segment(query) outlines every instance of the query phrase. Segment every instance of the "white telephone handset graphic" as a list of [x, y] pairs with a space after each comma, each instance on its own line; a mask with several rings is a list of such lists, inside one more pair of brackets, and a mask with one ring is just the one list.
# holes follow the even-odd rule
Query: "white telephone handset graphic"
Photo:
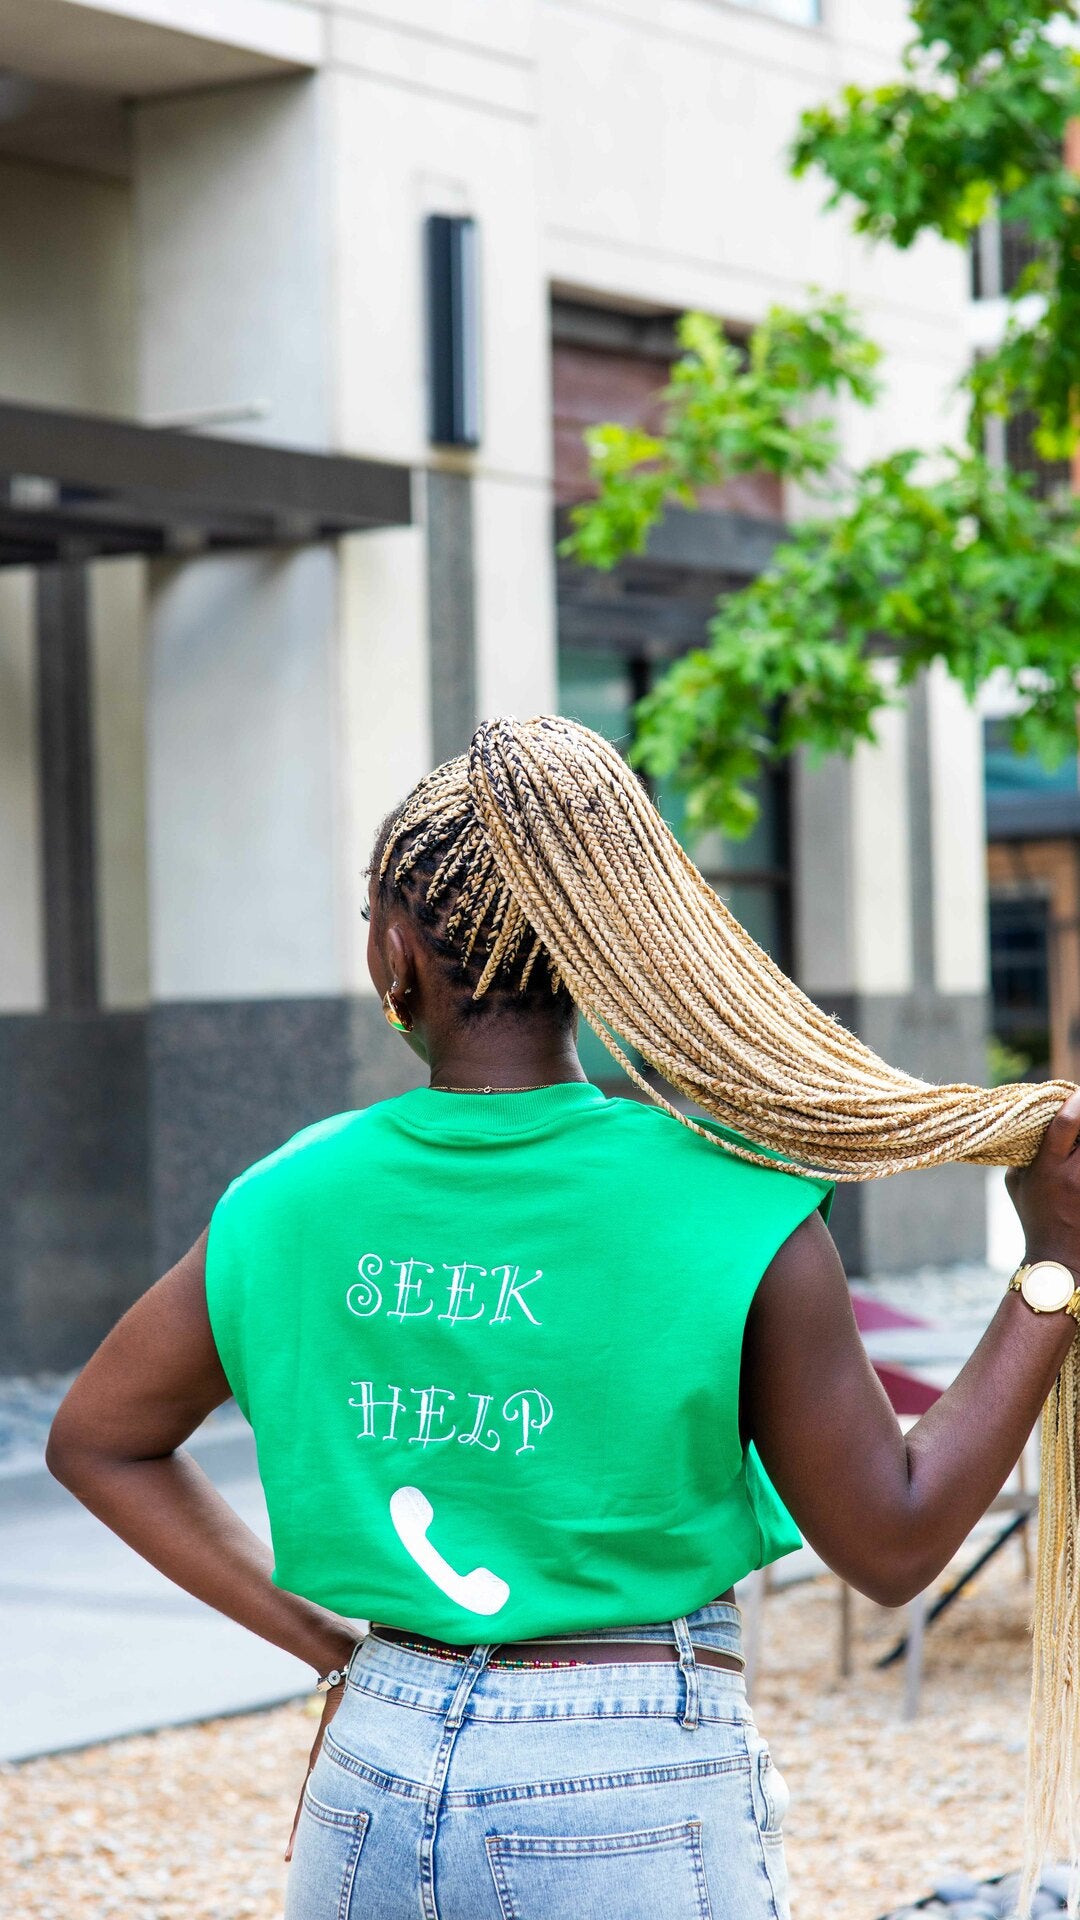
[[493, 1615], [504, 1606], [510, 1594], [509, 1584], [484, 1567], [477, 1567], [464, 1576], [457, 1573], [428, 1541], [426, 1535], [433, 1519], [433, 1508], [424, 1494], [415, 1486], [403, 1486], [394, 1492], [389, 1502], [391, 1520], [405, 1550], [432, 1582], [450, 1599], [467, 1611], [482, 1615]]

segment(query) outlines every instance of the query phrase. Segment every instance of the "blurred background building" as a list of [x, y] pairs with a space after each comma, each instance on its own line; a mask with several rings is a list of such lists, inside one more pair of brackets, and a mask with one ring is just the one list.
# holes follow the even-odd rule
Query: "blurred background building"
[[[997, 699], [991, 686], [979, 701], [983, 716], [989, 853], [992, 1026], [995, 1038], [1013, 1057], [1002, 1062], [1016, 1072], [1080, 1079], [1080, 769], [1075, 755], [1051, 770], [1034, 755], [1020, 755], [1010, 748], [1008, 718], [1016, 703], [1006, 690]], [[972, 304], [969, 314], [973, 355], [1001, 340], [1006, 324], [1005, 298], [1037, 255], [1029, 235], [1018, 224], [993, 220], [980, 227], [972, 251]], [[1040, 460], [1032, 447], [1033, 416], [1021, 414], [987, 424], [987, 452], [995, 461], [1029, 475], [1035, 492], [1043, 498], [1074, 489], [1080, 477], [1073, 462]], [[1072, 127], [1068, 161], [1080, 167], [1080, 129]]]
[[[715, 593], [753, 577], [797, 504], [764, 475], [668, 518], [643, 559], [602, 578], [555, 561], [560, 516], [588, 483], [580, 432], [597, 419], [650, 420], [685, 307], [718, 313], [736, 333], [810, 284], [849, 291], [887, 352], [885, 400], [846, 423], [853, 458], [949, 433], [950, 387], [971, 349], [969, 270], [959, 250], [924, 242], [907, 255], [866, 250], [782, 161], [800, 111], [849, 81], [890, 77], [906, 30], [900, 0], [746, 0], [116, 0], [4, 0], [0, 7], [0, 708], [0, 1349], [9, 1368], [78, 1361], [124, 1303], [191, 1242], [228, 1179], [303, 1123], [409, 1084], [417, 1064], [389, 1035], [364, 970], [364, 862], [379, 817], [431, 763], [463, 748], [479, 715], [560, 708], [625, 741], [632, 702], [677, 652], [700, 641]], [[751, 841], [696, 850], [723, 897], [804, 986], [897, 1062], [933, 1079], [984, 1077], [988, 976], [982, 721], [934, 674], [886, 722], [878, 749], [776, 777]], [[1008, 1007], [1039, 992], [1017, 958], [1076, 916], [1077, 770], [1032, 813], [991, 754], [995, 980]], [[986, 1233], [983, 1177], [956, 1169], [845, 1191], [835, 1219], [853, 1271], [982, 1257]]]

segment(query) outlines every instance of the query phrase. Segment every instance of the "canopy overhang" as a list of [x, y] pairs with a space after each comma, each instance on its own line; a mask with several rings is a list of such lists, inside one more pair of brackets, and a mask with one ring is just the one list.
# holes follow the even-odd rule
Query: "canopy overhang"
[[0, 402], [0, 567], [31, 566], [133, 554], [181, 557], [232, 549], [291, 546], [364, 530], [411, 524], [411, 473], [407, 467], [373, 460], [299, 450], [169, 428], [149, 427], [113, 418]]

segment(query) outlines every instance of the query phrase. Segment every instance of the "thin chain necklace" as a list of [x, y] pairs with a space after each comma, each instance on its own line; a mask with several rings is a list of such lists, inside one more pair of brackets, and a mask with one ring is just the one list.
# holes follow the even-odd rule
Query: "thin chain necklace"
[[541, 1083], [532, 1086], [496, 1087], [490, 1085], [466, 1087], [439, 1085], [431, 1082], [428, 1090], [462, 1094], [483, 1094], [487, 1095], [526, 1092], [545, 1090], [549, 1086], [561, 1083]]

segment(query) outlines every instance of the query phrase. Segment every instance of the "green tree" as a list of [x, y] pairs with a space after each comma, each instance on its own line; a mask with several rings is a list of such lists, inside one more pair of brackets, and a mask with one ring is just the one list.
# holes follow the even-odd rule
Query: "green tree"
[[[917, 0], [901, 78], [889, 87], [845, 90], [840, 104], [805, 114], [791, 153], [795, 174], [818, 168], [830, 182], [829, 204], [852, 204], [856, 230], [905, 249], [928, 231], [963, 246], [988, 213], [1026, 225], [1038, 252], [1014, 289], [1004, 341], [968, 373], [969, 440], [964, 450], [903, 450], [854, 474], [843, 469], [828, 401], [842, 395], [869, 406], [876, 396], [878, 354], [843, 299], [816, 295], [803, 311], [774, 309], [738, 350], [706, 315], [685, 315], [658, 435], [602, 424], [586, 436], [597, 496], [575, 508], [565, 552], [603, 569], [644, 548], [651, 528], [669, 505], [694, 507], [701, 488], [761, 468], [799, 482], [819, 504], [778, 548], [768, 569], [748, 588], [719, 602], [706, 646], [680, 659], [638, 708], [634, 759], [654, 776], [674, 775], [686, 787], [690, 822], [745, 833], [757, 815], [751, 786], [769, 760], [803, 745], [821, 754], [873, 739], [875, 718], [922, 669], [939, 660], [971, 697], [991, 673], [1005, 672], [1023, 696], [1013, 741], [1052, 762], [1075, 748], [1080, 622], [1080, 507], [1073, 497], [1039, 500], [1028, 479], [993, 466], [982, 453], [986, 416], [1031, 410], [1037, 450], [1047, 458], [1073, 452], [1080, 409], [1080, 180], [1064, 159], [1069, 122], [1080, 117], [1080, 60], [1065, 35], [1075, 9], [1036, 0]], [[875, 664], [881, 654], [896, 656], [897, 673], [887, 677]]]

